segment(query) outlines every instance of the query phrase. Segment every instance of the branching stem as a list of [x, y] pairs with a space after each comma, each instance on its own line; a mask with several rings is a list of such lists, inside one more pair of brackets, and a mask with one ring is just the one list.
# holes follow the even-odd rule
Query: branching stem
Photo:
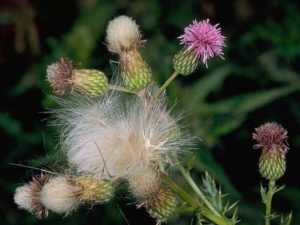
[[160, 88], [158, 92], [157, 96], [160, 96], [165, 90], [169, 85], [179, 74], [175, 71], [173, 73], [165, 82]]
[[112, 90], [123, 92], [133, 94], [137, 94], [135, 92], [128, 89], [124, 87], [120, 86], [113, 85], [109, 85], [109, 89]]
[[198, 188], [197, 184], [196, 184], [188, 171], [180, 165], [179, 164], [179, 169], [181, 173], [186, 180], [190, 186], [199, 197], [201, 201], [205, 204], [205, 206], [209, 209], [215, 214], [221, 216], [219, 212], [215, 209], [205, 196], [201, 190], [201, 189]]

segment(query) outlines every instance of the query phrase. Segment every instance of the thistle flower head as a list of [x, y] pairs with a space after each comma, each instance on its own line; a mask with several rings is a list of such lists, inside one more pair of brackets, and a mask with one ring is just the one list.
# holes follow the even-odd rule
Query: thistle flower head
[[156, 168], [159, 164], [168, 165], [172, 164], [177, 156], [191, 146], [191, 139], [177, 124], [178, 118], [172, 118], [165, 106], [164, 97], [157, 99], [150, 97], [129, 96], [125, 94], [111, 93], [98, 98], [90, 99], [83, 96], [75, 96], [69, 100], [67, 99], [56, 99], [61, 108], [54, 111], [55, 115], [54, 124], [62, 126], [61, 147], [66, 151], [69, 161], [78, 168], [78, 173], [91, 173], [95, 176], [106, 179], [125, 177], [129, 174], [133, 174], [142, 168]]
[[40, 197], [40, 201], [44, 206], [44, 207], [56, 213], [61, 214], [67, 214], [71, 212], [73, 210], [77, 208], [78, 204], [78, 196], [81, 190], [81, 188], [74, 185], [74, 183], [63, 176], [57, 176], [59, 177], [54, 177], [50, 178], [48, 182], [41, 188], [39, 199]]
[[107, 202], [113, 198], [114, 194], [114, 185], [112, 181], [108, 180], [100, 180], [94, 177], [90, 176], [79, 176], [73, 180], [76, 185], [76, 186], [81, 187], [81, 191], [77, 194], [81, 202], [90, 202], [92, 201], [96, 203], [103, 203]]
[[[257, 141], [257, 144], [253, 145], [255, 149], [260, 148], [267, 148], [271, 150], [275, 149], [285, 155], [289, 148], [287, 144], [288, 133], [286, 129], [285, 129], [280, 125], [274, 122], [270, 122], [272, 123], [266, 123], [262, 125], [257, 128], [255, 128], [255, 132], [253, 134], [253, 139]], [[273, 148], [271, 147], [275, 145], [279, 147], [277, 148]]]
[[186, 50], [193, 52], [195, 56], [199, 59], [203, 61], [203, 63], [207, 65], [207, 60], [215, 56], [220, 56], [221, 58], [223, 54], [222, 49], [225, 46], [224, 41], [225, 37], [221, 35], [218, 25], [219, 24], [213, 25], [209, 22], [209, 19], [201, 21], [193, 21], [193, 23], [184, 29], [184, 33], [179, 38], [180, 42], [188, 49]]
[[63, 58], [62, 57], [59, 61], [52, 64], [48, 66], [47, 71], [47, 78], [56, 95], [61, 96], [67, 93], [72, 93], [70, 92], [76, 91], [86, 95], [93, 96], [97, 96], [103, 94], [107, 90], [108, 82], [106, 77], [104, 73], [100, 71], [96, 70], [86, 69], [75, 69], [70, 61]]
[[255, 131], [253, 134], [253, 139], [257, 141], [257, 143], [253, 148], [262, 148], [262, 153], [259, 160], [259, 171], [263, 177], [269, 180], [276, 180], [283, 176], [286, 169], [286, 165], [285, 156], [289, 148], [288, 147], [287, 141], [286, 141], [288, 137], [287, 132], [282, 126], [276, 123], [272, 122], [273, 123], [266, 123], [255, 129]]
[[156, 171], [150, 168], [142, 168], [133, 174], [130, 174], [127, 178], [129, 185], [130, 190], [133, 195], [140, 201], [145, 201], [145, 199], [151, 198], [151, 196], [157, 192], [160, 188], [161, 184], [159, 173]]
[[15, 203], [20, 207], [18, 208], [24, 209], [32, 213], [38, 217], [40, 219], [43, 215], [47, 217], [48, 213], [48, 211], [40, 201], [39, 196], [43, 186], [48, 182], [49, 178], [47, 175], [41, 174], [43, 175], [37, 176], [32, 178], [32, 181], [27, 184], [24, 185], [17, 188], [15, 193], [14, 198]]
[[152, 217], [157, 220], [157, 224], [164, 222], [173, 214], [176, 208], [176, 199], [172, 191], [165, 187], [163, 185], [161, 181], [160, 172], [156, 170], [149, 168], [142, 168], [133, 174], [130, 174], [127, 178], [128, 184], [129, 182], [129, 187], [131, 192], [138, 201], [138, 207], [144, 206], [150, 215]]
[[135, 21], [131, 18], [123, 15], [124, 16], [119, 16], [109, 22], [106, 32], [107, 33], [106, 38], [106, 39], [108, 46], [109, 51], [119, 54], [125, 51], [129, 51], [137, 48], [141, 46], [142, 42], [141, 37], [142, 39], [142, 36], [139, 30], [139, 28]]
[[61, 96], [72, 89], [72, 81], [71, 83], [73, 70], [74, 69], [72, 64], [71, 61], [67, 60], [68, 59], [61, 58], [59, 61], [52, 64], [47, 67], [47, 79], [54, 91], [57, 95]]
[[176, 198], [173, 193], [170, 189], [164, 187], [160, 187], [160, 189], [150, 198], [145, 202], [145, 206], [147, 210], [150, 215], [151, 216], [157, 220], [157, 224], [161, 224], [162, 222], [166, 222], [167, 219], [173, 214], [174, 214], [176, 207]]

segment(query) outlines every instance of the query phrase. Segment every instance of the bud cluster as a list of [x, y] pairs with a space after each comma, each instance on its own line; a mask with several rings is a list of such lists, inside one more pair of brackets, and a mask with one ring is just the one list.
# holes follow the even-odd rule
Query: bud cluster
[[[195, 140], [177, 124], [179, 117], [171, 116], [166, 106], [164, 91], [151, 84], [152, 80], [152, 73], [151, 69], [141, 54], [140, 49], [145, 42], [137, 24], [132, 18], [125, 16], [119, 16], [109, 22], [106, 32], [106, 42], [109, 51], [118, 55], [122, 87], [109, 83], [105, 74], [100, 70], [76, 68], [70, 60], [62, 58], [47, 67], [47, 79], [55, 94], [60, 96], [54, 99], [59, 105], [58, 109], [52, 110], [54, 124], [60, 132], [60, 147], [65, 154], [69, 164], [74, 170], [75, 177], [42, 175], [35, 178], [29, 183], [17, 188], [14, 201], [23, 209], [30, 211], [38, 217], [47, 216], [49, 211], [61, 214], [67, 214], [76, 209], [82, 203], [105, 203], [112, 199], [116, 188], [116, 181], [126, 181], [130, 193], [140, 206], [144, 206], [152, 217], [159, 222], [166, 221], [176, 208], [176, 199], [172, 191], [162, 184], [161, 177], [161, 172], [174, 164], [180, 154], [188, 150]], [[222, 56], [222, 48], [224, 44], [224, 39], [217, 25], [213, 26], [207, 21], [195, 22], [185, 29], [185, 33], [179, 38], [184, 47], [174, 56], [173, 65], [176, 74], [190, 75], [197, 67], [201, 59], [207, 65], [207, 60], [215, 56]], [[118, 91], [135, 94], [127, 95]], [[69, 95], [67, 99], [63, 97]]]

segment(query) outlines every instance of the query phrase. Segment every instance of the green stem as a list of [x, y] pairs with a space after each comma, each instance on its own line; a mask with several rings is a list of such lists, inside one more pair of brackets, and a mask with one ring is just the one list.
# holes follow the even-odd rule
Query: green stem
[[176, 213], [179, 214], [193, 214], [195, 212], [195, 208], [187, 206], [180, 206], [176, 208]]
[[[164, 174], [162, 174], [162, 176], [164, 183], [178, 195], [181, 199], [187, 203], [194, 209], [193, 212], [198, 213], [205, 217], [211, 221], [218, 225], [232, 225], [228, 220], [213, 213], [211, 210], [200, 204], [188, 193], [174, 182], [168, 175]], [[188, 211], [188, 212], [192, 212], [191, 208], [187, 207]]]
[[174, 182], [168, 175], [164, 174], [162, 174], [162, 176], [164, 183], [174, 191], [179, 197], [190, 205], [194, 208], [197, 208], [198, 204], [196, 200], [191, 196], [183, 189]]
[[165, 90], [169, 85], [179, 74], [175, 71], [173, 73], [165, 82], [160, 88], [158, 92], [157, 96], [160, 96]]
[[214, 208], [205, 196], [201, 190], [202, 189], [199, 189], [197, 185], [194, 181], [189, 172], [188, 172], [180, 165], [179, 164], [179, 169], [181, 173], [186, 180], [189, 184], [190, 186], [199, 197], [201, 200], [206, 206], [209, 209], [215, 214], [219, 216], [221, 216], [219, 212]]
[[266, 207], [265, 216], [265, 225], [270, 225], [271, 223], [270, 224], [271, 216], [271, 211], [272, 199], [275, 192], [274, 193], [275, 185], [275, 181], [271, 181], [273, 180], [269, 181], [268, 193], [267, 194], [267, 199], [265, 203]]
[[113, 85], [109, 85], [109, 89], [112, 90], [123, 92], [133, 94], [137, 94], [135, 92], [128, 89], [124, 87]]

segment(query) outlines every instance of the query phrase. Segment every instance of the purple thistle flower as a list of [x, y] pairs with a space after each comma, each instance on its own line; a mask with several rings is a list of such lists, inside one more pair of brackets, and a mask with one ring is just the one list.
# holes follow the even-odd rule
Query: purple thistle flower
[[184, 29], [184, 33], [179, 37], [180, 43], [185, 45], [189, 51], [191, 51], [195, 54], [197, 58], [202, 60], [207, 67], [207, 60], [215, 56], [219, 56], [222, 58], [223, 53], [221, 49], [225, 46], [224, 41], [225, 37], [221, 35], [220, 30], [221, 30], [218, 26], [218, 24], [214, 25], [210, 24], [209, 19], [198, 22], [197, 20], [192, 21], [194, 22]]
[[261, 148], [270, 151], [278, 151], [283, 158], [287, 152], [289, 148], [287, 143], [288, 133], [286, 129], [285, 129], [280, 125], [274, 122], [270, 122], [272, 123], [266, 123], [262, 125], [257, 128], [255, 128], [255, 132], [252, 135], [253, 139], [258, 143], [254, 145], [254, 149]]

